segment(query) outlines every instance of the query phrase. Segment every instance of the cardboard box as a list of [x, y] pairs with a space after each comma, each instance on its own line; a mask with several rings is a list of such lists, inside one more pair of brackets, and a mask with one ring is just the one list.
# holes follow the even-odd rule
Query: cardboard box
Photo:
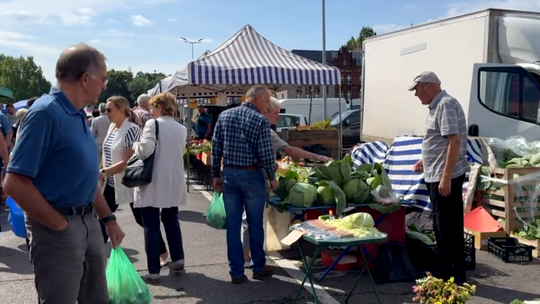
[[206, 165], [210, 165], [212, 164], [211, 159], [211, 152], [202, 152], [201, 159], [202, 162]]
[[507, 235], [505, 231], [487, 232], [480, 232], [465, 228], [464, 231], [475, 236], [475, 248], [478, 250], [486, 251], [488, 246], [488, 238], [495, 237], [506, 237]]

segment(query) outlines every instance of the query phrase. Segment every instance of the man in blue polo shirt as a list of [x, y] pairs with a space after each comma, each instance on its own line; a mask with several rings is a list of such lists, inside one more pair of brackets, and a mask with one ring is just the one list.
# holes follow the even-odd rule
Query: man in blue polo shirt
[[104, 54], [85, 44], [78, 44], [64, 51], [60, 56], [56, 65], [57, 86], [37, 100], [27, 113], [21, 126], [17, 144], [12, 154], [3, 190], [16, 201], [27, 215], [27, 225], [30, 244], [30, 257], [34, 268], [36, 289], [41, 304], [108, 304], [108, 295], [105, 273], [106, 263], [105, 246], [97, 216], [105, 223], [113, 247], [118, 246], [124, 236], [97, 186], [99, 171], [97, 148], [93, 135], [86, 123], [85, 107], [96, 103], [101, 92], [106, 89], [107, 73]]

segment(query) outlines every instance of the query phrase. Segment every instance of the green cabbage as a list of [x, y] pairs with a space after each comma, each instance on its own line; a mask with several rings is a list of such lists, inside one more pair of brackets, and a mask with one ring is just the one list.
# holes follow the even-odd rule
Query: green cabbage
[[335, 200], [333, 196], [333, 192], [331, 187], [327, 185], [323, 186], [319, 186], [317, 189], [318, 195], [318, 202], [326, 206], [331, 206], [335, 205]]
[[301, 206], [309, 207], [313, 205], [317, 198], [318, 193], [316, 187], [307, 183], [303, 183], [295, 183], [290, 190], [288, 196], [284, 199], [283, 204], [287, 204], [298, 207], [303, 207]]
[[278, 184], [277, 188], [273, 191], [275, 195], [279, 197], [282, 201], [283, 200], [288, 196], [290, 191], [292, 188], [297, 182], [298, 181], [294, 178], [280, 176], [278, 180]]
[[373, 218], [369, 213], [359, 212], [344, 217], [341, 219], [343, 223], [342, 224], [344, 228], [351, 229], [363, 227], [366, 228], [374, 227], [375, 223]]
[[325, 164], [321, 165], [314, 166], [310, 175], [312, 182], [324, 180], [330, 180], [335, 182], [337, 186], [342, 186], [344, 182], [348, 180], [353, 172], [352, 167], [353, 163], [350, 156], [346, 156], [341, 160], [337, 160], [331, 161]]
[[324, 197], [325, 201], [328, 199], [328, 193], [330, 193], [330, 198], [331, 202], [321, 202], [324, 205], [336, 205], [336, 215], [341, 215], [346, 207], [346, 197], [342, 189], [333, 181], [320, 181], [318, 190], [322, 187], [321, 191], [325, 192]]
[[370, 188], [362, 179], [358, 178], [352, 178], [344, 183], [343, 188], [342, 188], [347, 200], [347, 202], [357, 204], [361, 204], [365, 202], [368, 198], [370, 194]]

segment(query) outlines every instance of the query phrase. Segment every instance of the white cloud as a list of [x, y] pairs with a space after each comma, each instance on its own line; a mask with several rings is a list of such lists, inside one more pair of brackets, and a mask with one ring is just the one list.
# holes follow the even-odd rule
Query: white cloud
[[405, 26], [394, 24], [378, 24], [380, 25], [375, 25], [372, 27], [374, 31], [378, 33], [379, 34], [395, 31], [405, 28], [407, 27]]
[[55, 24], [74, 25], [87, 24], [98, 17], [102, 13], [121, 11], [149, 6], [159, 5], [165, 3], [176, 2], [181, 0], [155, 0], [151, 1], [143, 0], [117, 0], [113, 1], [107, 0], [89, 0], [83, 1], [61, 0], [4, 0], [0, 2], [0, 23], [3, 28], [16, 28], [20, 25], [37, 24]]
[[531, 11], [540, 11], [540, 0], [478, 0], [467, 2], [464, 1], [460, 2], [456, 2], [446, 5], [447, 10], [444, 17], [449, 17], [464, 14], [489, 8], [495, 8], [516, 10]]
[[131, 17], [132, 23], [136, 26], [148, 26], [152, 24], [152, 21], [143, 17], [142, 15], [132, 15]]

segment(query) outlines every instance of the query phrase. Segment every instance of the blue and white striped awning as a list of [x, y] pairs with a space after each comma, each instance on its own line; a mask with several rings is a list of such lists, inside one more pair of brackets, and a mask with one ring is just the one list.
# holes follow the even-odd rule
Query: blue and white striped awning
[[189, 83], [193, 85], [254, 85], [258, 84], [279, 85], [339, 85], [341, 80], [340, 71], [337, 67], [332, 67], [301, 57], [274, 44], [255, 31], [250, 25], [246, 25], [232, 37], [209, 54], [188, 64], [189, 77]]
[[[423, 138], [402, 136], [395, 139], [391, 146], [383, 142], [370, 142], [356, 147], [351, 154], [355, 167], [365, 163], [370, 163], [379, 162], [383, 164], [392, 182], [393, 191], [403, 196], [408, 200], [413, 200], [416, 202], [415, 206], [423, 209], [430, 210], [430, 201], [425, 182], [422, 173], [416, 173], [412, 171], [412, 167], [417, 161], [421, 159], [421, 149]], [[468, 139], [467, 159], [471, 163], [483, 164], [482, 156], [481, 143], [479, 139]], [[463, 192], [466, 192], [468, 184], [467, 178], [463, 187]]]

